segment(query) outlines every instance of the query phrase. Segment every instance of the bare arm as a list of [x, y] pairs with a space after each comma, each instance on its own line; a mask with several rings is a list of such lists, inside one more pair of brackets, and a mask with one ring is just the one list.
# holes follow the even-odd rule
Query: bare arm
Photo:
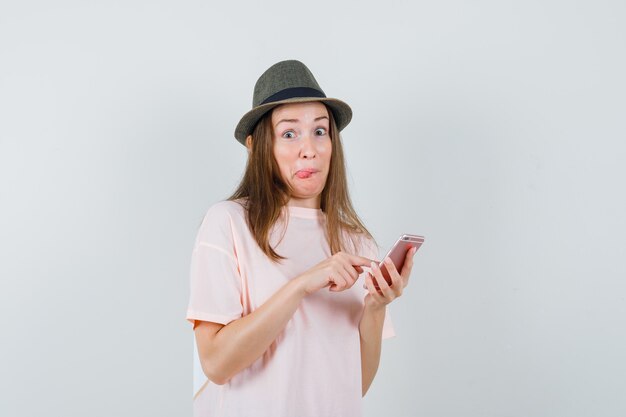
[[339, 252], [284, 285], [262, 305], [250, 314], [224, 325], [210, 322], [201, 322], [195, 328], [196, 339], [201, 363], [205, 375], [216, 384], [224, 384], [236, 374], [249, 366], [263, 354], [284, 328], [297, 309], [302, 299], [307, 295], [326, 287], [333, 291], [341, 291], [351, 287], [362, 270], [359, 265], [367, 265], [372, 261], [368, 259]]
[[[377, 264], [372, 261], [371, 270], [366, 279], [366, 286], [369, 292], [365, 299], [363, 316], [359, 325], [361, 349], [362, 389], [362, 397], [366, 394], [376, 374], [380, 358], [382, 339], [382, 333], [387, 305], [402, 295], [403, 289], [407, 286], [413, 263], [413, 257], [417, 249], [413, 248], [407, 254], [401, 273], [398, 272], [389, 258], [384, 260], [392, 282], [390, 286], [385, 280]], [[375, 280], [378, 286], [378, 290], [374, 284]]]
[[366, 305], [359, 327], [361, 352], [362, 388], [362, 396], [365, 396], [376, 374], [379, 364], [381, 351], [382, 333], [385, 316], [385, 307], [371, 307]]
[[260, 307], [250, 314], [234, 321], [225, 326], [221, 324], [209, 322], [201, 322], [194, 328], [203, 370], [205, 374], [209, 379], [217, 384], [224, 384], [234, 375], [250, 365], [263, 354], [284, 328], [298, 307], [300, 302], [305, 295], [304, 287], [294, 280], [287, 283]]

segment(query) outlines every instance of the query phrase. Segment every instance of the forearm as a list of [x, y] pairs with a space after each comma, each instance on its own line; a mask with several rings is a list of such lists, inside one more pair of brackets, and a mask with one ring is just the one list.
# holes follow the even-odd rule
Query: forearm
[[360, 337], [361, 355], [362, 385], [362, 396], [365, 396], [376, 374], [378, 367], [381, 353], [382, 333], [386, 310], [384, 306], [381, 308], [371, 308], [366, 305], [359, 326]]
[[280, 289], [262, 305], [251, 313], [226, 325], [218, 331], [210, 348], [210, 359], [212, 372], [218, 381], [226, 382], [233, 376], [253, 363], [267, 350], [292, 317], [306, 293], [301, 287], [297, 280], [292, 280]]

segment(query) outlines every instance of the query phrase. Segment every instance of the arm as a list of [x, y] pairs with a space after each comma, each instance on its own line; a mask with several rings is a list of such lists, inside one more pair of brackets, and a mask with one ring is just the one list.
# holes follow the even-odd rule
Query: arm
[[225, 325], [207, 322], [201, 322], [195, 329], [198, 351], [204, 373], [209, 379], [217, 384], [224, 384], [236, 374], [249, 366], [263, 354], [284, 328], [297, 309], [302, 299], [307, 295], [326, 287], [331, 291], [341, 291], [351, 287], [362, 270], [358, 265], [367, 265], [372, 261], [368, 259], [339, 252], [284, 285], [262, 305], [251, 313]]
[[[413, 257], [417, 249], [413, 248], [407, 254], [401, 273], [398, 272], [390, 259], [386, 257], [384, 261], [392, 282], [390, 286], [383, 276], [379, 267], [375, 262], [371, 262], [371, 270], [366, 279], [366, 285], [368, 292], [365, 298], [363, 315], [359, 325], [361, 350], [362, 388], [362, 397], [366, 394], [376, 374], [380, 357], [383, 325], [387, 305], [402, 295], [403, 289], [407, 286], [413, 263]], [[376, 280], [378, 289], [374, 284]]]
[[195, 327], [195, 331], [199, 355], [204, 373], [210, 380], [217, 384], [224, 384], [234, 375], [250, 365], [263, 354], [284, 328], [295, 312], [306, 293], [303, 286], [295, 279], [286, 284], [261, 306], [250, 314], [234, 321], [225, 326], [217, 323], [201, 322]]
[[362, 396], [365, 396], [376, 374], [378, 368], [380, 357], [383, 325], [385, 316], [385, 307], [371, 307], [366, 305], [361, 321], [359, 325], [361, 353], [362, 387]]

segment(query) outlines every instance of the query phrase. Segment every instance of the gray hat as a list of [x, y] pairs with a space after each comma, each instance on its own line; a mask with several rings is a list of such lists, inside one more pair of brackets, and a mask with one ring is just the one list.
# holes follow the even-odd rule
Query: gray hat
[[269, 111], [280, 104], [315, 101], [323, 102], [332, 110], [337, 126], [340, 131], [349, 123], [352, 117], [352, 110], [345, 102], [332, 98], [327, 98], [310, 71], [304, 64], [296, 60], [289, 60], [279, 62], [273, 65], [260, 76], [255, 85], [253, 97], [252, 109], [243, 116], [236, 127], [234, 135], [239, 142], [245, 145], [246, 137], [252, 133], [258, 121]]

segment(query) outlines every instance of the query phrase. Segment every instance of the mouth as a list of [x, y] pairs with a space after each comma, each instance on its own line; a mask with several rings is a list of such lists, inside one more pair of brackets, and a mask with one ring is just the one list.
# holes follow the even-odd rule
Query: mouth
[[301, 179], [305, 179], [309, 178], [313, 175], [319, 172], [319, 170], [313, 169], [304, 169], [296, 171], [295, 176], [296, 176]]

